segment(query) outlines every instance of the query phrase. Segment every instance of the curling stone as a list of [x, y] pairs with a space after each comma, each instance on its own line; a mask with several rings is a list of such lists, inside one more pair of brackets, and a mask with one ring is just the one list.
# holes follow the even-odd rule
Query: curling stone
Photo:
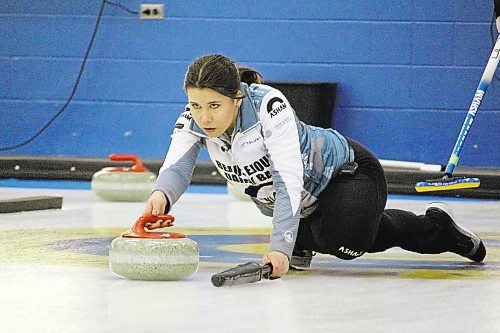
[[173, 221], [167, 226], [172, 226], [174, 220], [173, 216], [167, 215], [161, 215], [157, 216], [149, 215], [144, 215], [139, 218], [131, 229], [112, 241], [109, 252], [109, 262], [110, 270], [118, 276], [134, 280], [179, 280], [189, 276], [197, 272], [199, 264], [199, 250], [196, 242], [179, 233], [173, 233], [149, 232], [144, 229], [147, 222], [155, 222], [159, 220], [168, 220]]
[[109, 201], [124, 201], [131, 202], [146, 201], [149, 197], [154, 184], [156, 180], [156, 175], [148, 170], [142, 163], [140, 159], [135, 155], [127, 154], [113, 154], [108, 157], [112, 161], [131, 161], [135, 164], [131, 167], [107, 167], [95, 173], [92, 178], [91, 187], [95, 194], [101, 199]]

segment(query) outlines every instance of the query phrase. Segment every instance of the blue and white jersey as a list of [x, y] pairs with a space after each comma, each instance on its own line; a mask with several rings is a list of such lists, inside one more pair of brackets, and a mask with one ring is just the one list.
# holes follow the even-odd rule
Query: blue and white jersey
[[250, 196], [263, 214], [273, 217], [273, 230], [270, 241], [269, 251], [279, 251], [290, 257], [294, 246], [300, 218], [310, 215], [316, 209], [318, 196], [346, 162], [354, 160], [354, 153], [343, 136], [333, 129], [324, 129], [304, 124], [298, 118], [285, 96], [278, 90], [266, 85], [253, 84], [249, 86], [242, 82], [241, 89], [244, 96], [232, 136], [224, 134], [217, 138], [210, 138], [196, 125], [187, 106], [176, 122], [169, 150], [162, 166], [154, 189], [164, 192], [169, 201], [171, 207], [189, 186], [199, 151], [203, 146], [207, 148], [210, 157], [220, 174], [238, 190]]

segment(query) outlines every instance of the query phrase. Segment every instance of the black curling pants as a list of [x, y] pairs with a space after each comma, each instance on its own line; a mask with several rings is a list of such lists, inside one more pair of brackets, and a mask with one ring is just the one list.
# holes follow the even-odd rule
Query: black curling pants
[[319, 198], [319, 208], [310, 216], [301, 220], [295, 246], [297, 250], [307, 249], [333, 255], [339, 258], [349, 260], [360, 256], [364, 253], [380, 252], [395, 246], [411, 251], [422, 253], [439, 253], [447, 251], [452, 245], [438, 224], [434, 223], [425, 215], [418, 216], [411, 212], [395, 209], [385, 209], [387, 198], [387, 185], [383, 169], [376, 157], [367, 149], [355, 141], [348, 139], [349, 144], [355, 152], [355, 160], [359, 166], [357, 172], [353, 175], [339, 175], [332, 180]]

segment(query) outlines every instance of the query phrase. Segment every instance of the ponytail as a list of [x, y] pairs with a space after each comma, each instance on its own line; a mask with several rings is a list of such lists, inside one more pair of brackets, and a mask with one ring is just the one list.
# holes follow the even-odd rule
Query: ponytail
[[263, 83], [263, 76], [257, 71], [251, 68], [243, 66], [239, 66], [238, 69], [240, 77], [241, 82], [243, 82], [249, 85], [254, 84], [252, 83], [261, 84]]

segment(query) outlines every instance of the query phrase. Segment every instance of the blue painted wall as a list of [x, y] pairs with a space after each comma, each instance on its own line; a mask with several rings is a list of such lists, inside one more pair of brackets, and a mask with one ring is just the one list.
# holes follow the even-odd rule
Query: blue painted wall
[[[74, 100], [63, 114], [37, 139], [26, 147], [0, 153], [4, 155], [34, 155], [104, 157], [114, 152], [135, 153], [144, 158], [163, 158], [169, 143], [171, 127], [186, 101], [181, 85], [185, 71], [194, 58], [207, 53], [224, 53], [243, 65], [249, 65], [261, 71], [266, 79], [280, 81], [326, 81], [339, 83], [333, 127], [371, 148], [380, 158], [446, 164], [492, 48], [490, 29], [493, 7], [492, 0], [423, 0], [401, 1], [392, 0], [270, 1], [240, 0], [225, 1], [207, 0], [179, 0], [175, 1], [146, 1], [165, 3], [166, 19], [159, 21], [145, 21], [115, 6], [107, 5], [89, 60]], [[60, 109], [70, 94], [92, 33], [101, 1], [48, 1], [0, 0], [0, 147], [12, 145], [27, 139]], [[500, 167], [500, 80], [494, 80], [485, 97], [461, 157], [460, 166]], [[137, 11], [141, 0], [114, 0]]]

